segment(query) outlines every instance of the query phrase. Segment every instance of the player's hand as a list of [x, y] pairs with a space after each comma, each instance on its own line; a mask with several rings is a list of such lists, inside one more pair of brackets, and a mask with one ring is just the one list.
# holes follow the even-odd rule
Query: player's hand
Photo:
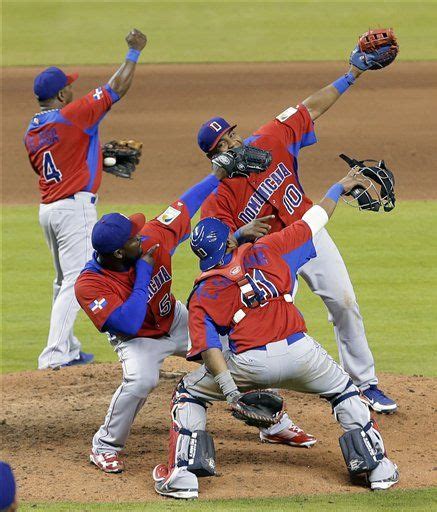
[[147, 38], [145, 34], [144, 34], [140, 31], [136, 29], [132, 29], [129, 33], [125, 38], [129, 48], [141, 51], [143, 50], [147, 43]]
[[226, 170], [222, 167], [219, 166], [215, 164], [213, 164], [212, 167], [212, 174], [220, 181], [228, 177]]
[[152, 265], [153, 266], [155, 262], [154, 257], [154, 255], [159, 246], [159, 244], [155, 244], [147, 250], [147, 252], [140, 258], [144, 261], [150, 265]]
[[365, 180], [359, 172], [361, 167], [357, 166], [354, 166], [343, 179], [338, 182], [343, 185], [344, 189], [344, 194], [348, 193], [355, 187], [359, 185], [367, 189]]
[[270, 215], [259, 218], [257, 218], [245, 225], [238, 230], [241, 237], [247, 240], [255, 240], [269, 233], [271, 226], [267, 223], [276, 217], [274, 215]]

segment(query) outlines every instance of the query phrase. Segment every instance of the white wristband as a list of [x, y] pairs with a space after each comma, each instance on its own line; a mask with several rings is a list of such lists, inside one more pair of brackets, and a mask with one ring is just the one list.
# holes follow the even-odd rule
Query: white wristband
[[306, 222], [310, 228], [313, 236], [321, 230], [327, 223], [329, 219], [327, 212], [319, 205], [314, 205], [302, 216], [302, 220]]

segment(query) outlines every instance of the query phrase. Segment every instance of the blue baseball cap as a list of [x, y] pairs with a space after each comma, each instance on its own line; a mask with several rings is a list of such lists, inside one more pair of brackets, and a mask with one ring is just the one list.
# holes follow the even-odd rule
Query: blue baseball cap
[[141, 213], [137, 213], [127, 217], [119, 213], [111, 213], [103, 216], [95, 225], [92, 232], [92, 244], [94, 249], [101, 254], [107, 254], [112, 253], [118, 249], [122, 248], [129, 239], [137, 235], [144, 225], [146, 221], [145, 216]]
[[224, 119], [220, 117], [213, 117], [202, 125], [198, 133], [198, 144], [201, 150], [207, 153], [213, 150], [222, 136], [236, 127], [238, 125], [231, 125]]
[[56, 67], [49, 67], [39, 74], [36, 77], [34, 81], [34, 92], [40, 102], [53, 97], [62, 89], [73, 82], [79, 77], [78, 73], [67, 75], [60, 69]]
[[229, 235], [230, 229], [227, 225], [217, 218], [207, 217], [199, 222], [192, 231], [190, 241], [191, 250], [200, 258], [200, 267], [202, 271], [206, 271], [219, 264], [224, 257], [227, 247], [227, 240]]
[[15, 500], [16, 490], [16, 486], [14, 476], [10, 466], [4, 462], [0, 462], [0, 510], [6, 509], [10, 507]]

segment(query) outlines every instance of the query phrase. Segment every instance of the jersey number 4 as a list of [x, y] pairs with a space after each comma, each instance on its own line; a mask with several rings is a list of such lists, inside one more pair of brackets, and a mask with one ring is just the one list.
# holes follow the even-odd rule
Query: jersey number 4
[[59, 183], [62, 179], [62, 175], [61, 171], [57, 168], [50, 151], [45, 151], [43, 155], [43, 174], [45, 181], [49, 183], [54, 182]]

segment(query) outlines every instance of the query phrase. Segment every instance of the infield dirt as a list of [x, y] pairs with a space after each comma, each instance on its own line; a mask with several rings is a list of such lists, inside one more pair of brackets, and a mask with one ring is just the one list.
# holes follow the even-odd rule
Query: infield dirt
[[[44, 501], [117, 502], [161, 499], [154, 492], [151, 471], [156, 464], [167, 461], [168, 432], [170, 421], [170, 396], [183, 371], [197, 366], [178, 358], [170, 358], [165, 363], [160, 383], [138, 415], [122, 457], [126, 464], [126, 471], [119, 475], [108, 475], [87, 463], [92, 436], [102, 421], [111, 397], [121, 379], [121, 368], [115, 364], [95, 364], [88, 367], [63, 369], [59, 371], [24, 372], [2, 376], [5, 406], [1, 415], [0, 432], [3, 445], [3, 456], [13, 465], [19, 484], [21, 500]], [[365, 491], [363, 487], [351, 484], [338, 444], [341, 431], [332, 416], [329, 404], [320, 398], [284, 391], [289, 413], [298, 424], [320, 440], [311, 450], [259, 443], [257, 429], [248, 427], [232, 418], [224, 403], [215, 404], [209, 409], [208, 428], [215, 440], [219, 476], [200, 480], [201, 497], [210, 499], [288, 496], [299, 494], [354, 492]], [[436, 484], [435, 462], [430, 455], [430, 445], [433, 429], [432, 417], [436, 410], [437, 384], [435, 379], [381, 375], [382, 387], [398, 399], [399, 411], [394, 415], [377, 418], [390, 456], [399, 465], [401, 472], [400, 488], [425, 488]]]
[[[106, 475], [86, 463], [92, 436], [102, 421], [112, 394], [122, 379], [119, 365], [97, 364], [84, 368], [68, 368], [60, 371], [25, 372], [2, 376], [3, 404], [0, 419], [2, 454], [14, 467], [23, 501], [132, 501], [156, 499], [150, 473], [155, 464], [166, 461], [170, 396], [179, 376], [170, 373], [188, 371], [190, 364], [171, 357], [164, 365], [166, 373], [137, 418], [123, 456], [127, 469], [123, 475]], [[99, 199], [106, 203], [168, 203], [210, 170], [207, 162], [195, 143], [198, 126], [207, 118], [219, 114], [237, 123], [243, 136], [345, 72], [345, 66], [338, 63], [289, 63], [283, 64], [177, 65], [144, 65], [139, 67], [133, 88], [102, 123], [101, 139], [134, 138], [144, 141], [144, 155], [132, 183], [104, 175]], [[437, 76], [437, 62], [401, 63], [383, 72], [368, 73], [315, 125], [320, 143], [301, 152], [300, 174], [305, 190], [317, 200], [331, 183], [343, 175], [346, 166], [336, 156], [342, 152], [358, 158], [384, 158], [396, 174], [398, 199], [436, 199], [435, 174], [435, 132], [432, 128], [437, 114], [437, 102], [432, 88]], [[363, 487], [350, 485], [337, 440], [340, 433], [327, 404], [317, 398], [285, 392], [289, 411], [298, 424], [319, 438], [319, 443], [311, 450], [259, 444], [256, 431], [233, 420], [222, 403], [211, 407], [208, 424], [216, 443], [219, 477], [201, 480], [201, 497], [209, 498], [280, 496], [308, 493], [359, 492]], [[432, 436], [437, 393], [435, 379], [381, 375], [382, 387], [400, 403], [397, 415], [378, 418], [391, 457], [401, 466], [401, 488], [418, 488], [436, 485], [436, 473], [430, 456], [428, 438]], [[37, 107], [32, 94], [32, 81], [39, 68], [8, 68], [3, 70], [3, 204], [38, 204], [37, 185], [22, 144], [23, 133]], [[76, 86], [76, 97], [107, 81], [114, 68], [107, 67], [75, 69], [82, 75]]]
[[[105, 141], [117, 138], [134, 138], [144, 142], [144, 153], [133, 182], [105, 175], [99, 194], [100, 200], [109, 203], [159, 203], [173, 201], [190, 185], [209, 172], [209, 164], [197, 145], [197, 130], [203, 122], [214, 115], [220, 115], [237, 124], [239, 132], [246, 136], [291, 105], [296, 104], [346, 71], [345, 65], [340, 63], [276, 63], [270, 64], [140, 65], [131, 91], [113, 108], [101, 125], [101, 139]], [[336, 105], [316, 122], [317, 144], [300, 153], [300, 177], [307, 194], [317, 200], [335, 180], [342, 176], [347, 168], [337, 155], [342, 152], [357, 158], [384, 158], [395, 173], [397, 198], [402, 199], [436, 199], [435, 172], [435, 120], [437, 116], [437, 100], [434, 87], [437, 76], [437, 62], [401, 63], [388, 69], [364, 74]], [[37, 178], [30, 168], [22, 141], [24, 132], [33, 114], [39, 110], [32, 92], [34, 77], [41, 68], [5, 68], [3, 72], [3, 203], [38, 203]], [[107, 82], [115, 67], [64, 68], [68, 71], [79, 71], [80, 77], [74, 86], [75, 98]]]

